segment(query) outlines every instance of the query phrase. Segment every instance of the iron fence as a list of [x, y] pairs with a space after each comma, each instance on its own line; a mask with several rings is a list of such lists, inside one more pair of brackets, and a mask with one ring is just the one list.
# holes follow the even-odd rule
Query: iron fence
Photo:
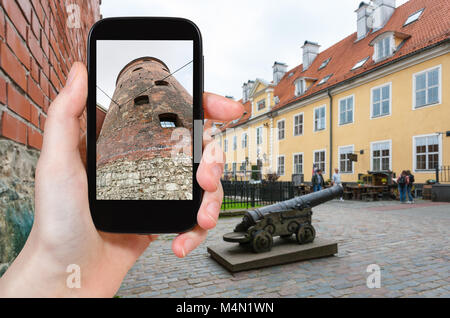
[[290, 182], [274, 182], [250, 183], [247, 181], [228, 181], [222, 180], [222, 184], [224, 192], [224, 198], [222, 206], [222, 210], [241, 209], [247, 209], [270, 204], [290, 199], [296, 195], [296, 187]]
[[450, 166], [442, 166], [440, 167], [436, 167], [435, 174], [436, 172], [436, 182], [439, 183], [445, 183], [450, 182]]

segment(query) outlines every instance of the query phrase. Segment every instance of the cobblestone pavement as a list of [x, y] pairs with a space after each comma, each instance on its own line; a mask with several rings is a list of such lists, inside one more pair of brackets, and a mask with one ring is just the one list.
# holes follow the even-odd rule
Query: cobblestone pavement
[[[335, 200], [314, 208], [313, 223], [316, 228], [318, 237], [337, 240], [339, 245], [337, 256], [276, 266], [232, 274], [226, 270], [209, 257], [206, 247], [222, 240], [222, 235], [232, 230], [241, 217], [221, 218], [216, 228], [210, 232], [207, 241], [185, 259], [177, 259], [171, 251], [171, 235], [161, 236], [141, 257], [125, 278], [118, 293], [122, 297], [450, 297], [450, 204], [421, 201], [413, 205], [401, 205], [396, 202], [362, 202], [346, 201], [342, 202]], [[378, 264], [381, 269], [381, 288], [369, 289], [365, 283], [369, 275], [366, 271], [369, 264]]]

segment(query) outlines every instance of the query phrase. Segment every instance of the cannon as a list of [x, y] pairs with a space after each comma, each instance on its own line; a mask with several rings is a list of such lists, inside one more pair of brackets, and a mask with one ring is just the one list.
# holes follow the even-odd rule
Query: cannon
[[238, 243], [246, 246], [250, 245], [254, 252], [258, 253], [270, 251], [273, 245], [273, 237], [278, 236], [284, 239], [288, 239], [294, 234], [299, 244], [312, 243], [316, 234], [315, 230], [311, 222], [312, 208], [318, 205], [343, 195], [343, 187], [338, 185], [319, 191], [267, 206], [247, 211], [244, 215], [241, 223], [237, 224], [233, 232], [228, 233], [223, 236], [224, 241], [229, 242]]

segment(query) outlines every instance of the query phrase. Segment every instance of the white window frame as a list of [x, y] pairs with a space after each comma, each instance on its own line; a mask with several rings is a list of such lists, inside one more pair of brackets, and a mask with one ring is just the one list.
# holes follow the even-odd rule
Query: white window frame
[[[277, 140], [284, 140], [286, 137], [286, 123], [285, 119], [282, 119], [277, 121]], [[283, 138], [280, 138], [280, 130], [279, 125], [282, 121], [283, 123]]]
[[[389, 83], [384, 83], [375, 87], [371, 87], [370, 102], [370, 119], [376, 119], [381, 118], [388, 117], [392, 115], [392, 82], [387, 82]], [[382, 100], [383, 102], [382, 95], [382, 88], [386, 86], [389, 86], [389, 113], [387, 114], [375, 116], [373, 114], [373, 101], [374, 91], [378, 89], [380, 89], [380, 112], [382, 109]]]
[[[256, 127], [256, 145], [259, 146], [257, 145], [262, 145], [263, 143], [263, 126], [260, 126]], [[258, 141], [258, 130], [262, 131], [261, 132], [261, 134], [260, 138], [261, 142], [259, 144]]]
[[355, 70], [361, 67], [369, 60], [370, 56], [367, 56], [367, 57], [359, 61], [352, 67], [351, 71]]
[[[355, 113], [355, 95], [353, 94], [339, 99], [338, 103], [339, 107], [338, 108], [339, 126], [348, 125], [348, 124], [352, 124], [354, 123]], [[344, 123], [341, 122], [341, 115], [340, 117], [341, 111], [341, 101], [350, 99], [351, 98], [353, 99], [352, 112], [352, 117], [351, 121]], [[347, 101], [346, 103], [346, 108], [347, 106]]]
[[[425, 8], [423, 8], [415, 12], [408, 16], [408, 17], [403, 25], [403, 27], [404, 27], [418, 20], [422, 15]], [[414, 19], [411, 18], [418, 14], [418, 16]], [[409, 19], [413, 19], [412, 20], [408, 22]]]
[[[327, 122], [326, 124], [327, 116], [327, 107], [326, 103], [325, 105], [318, 106], [313, 109], [313, 132], [318, 132], [325, 131], [327, 127]], [[316, 130], [316, 124], [315, 126], [316, 120], [316, 109], [321, 109], [319, 108], [323, 108], [325, 109], [324, 116], [324, 127], [325, 128]]]
[[[256, 105], [257, 111], [260, 111], [266, 108], [267, 104], [266, 106], [266, 99], [261, 99], [260, 101], [256, 102]], [[259, 105], [262, 103], [264, 103], [264, 107], [260, 108]]]
[[331, 61], [332, 57], [330, 57], [322, 61], [321, 65], [319, 66], [318, 70], [320, 70], [326, 67], [329, 63]]
[[[413, 110], [417, 110], [429, 107], [440, 105], [442, 104], [442, 64], [440, 64], [421, 71], [413, 74], [412, 79], [413, 83], [412, 102], [412, 108]], [[430, 71], [435, 70], [433, 69], [438, 69], [438, 78], [439, 82], [438, 91], [438, 101], [437, 103], [427, 104], [420, 106], [416, 107], [416, 78], [417, 76]], [[425, 90], [426, 92], [426, 98], [428, 95], [428, 88], [427, 86]], [[426, 79], [428, 79], [428, 76], [426, 76]]]
[[[295, 96], [299, 96], [303, 95], [306, 91], [306, 82], [304, 78], [299, 78], [294, 81], [295, 92]], [[300, 86], [300, 91], [299, 88], [299, 84]]]
[[327, 75], [321, 79], [317, 85], [321, 85], [326, 83], [333, 75], [334, 74], [331, 74]]
[[[302, 136], [304, 133], [304, 125], [305, 119], [304, 121], [305, 115], [304, 117], [304, 112], [300, 112], [302, 113], [295, 114], [293, 117], [293, 136]], [[302, 117], [302, 124], [301, 122], [302, 129], [302, 133], [300, 134], [295, 134], [295, 118], [301, 115]]]
[[[392, 171], [392, 161], [393, 157], [392, 150], [392, 140], [381, 140], [379, 141], [375, 141], [370, 143], [370, 171], [373, 171], [373, 147], [375, 144], [382, 143], [389, 143], [389, 170]], [[382, 170], [380, 171], [384, 171], [386, 170]]]
[[[386, 59], [393, 55], [395, 51], [395, 44], [394, 37], [393, 33], [390, 33], [385, 36], [381, 37], [374, 45], [374, 52], [373, 59], [375, 63]], [[379, 46], [380, 48], [381, 43], [383, 43], [383, 51], [382, 49], [383, 55], [385, 50], [384, 44], [385, 46], [385, 39], [389, 39], [389, 51], [388, 55], [379, 56], [378, 54], [380, 51]]]
[[352, 170], [349, 172], [345, 171], [345, 172], [341, 170], [341, 159], [340, 157], [342, 153], [342, 149], [347, 148], [351, 148], [351, 152], [349, 153], [354, 153], [354, 145], [346, 145], [344, 146], [338, 146], [338, 156], [337, 160], [339, 169], [339, 172], [343, 174], [354, 174], [354, 163], [352, 160]]
[[434, 136], [438, 136], [438, 145], [439, 149], [438, 154], [439, 158], [438, 159], [439, 163], [438, 164], [439, 167], [442, 166], [443, 155], [442, 146], [442, 134], [438, 134], [434, 133], [435, 134], [429, 134], [417, 135], [412, 137], [412, 144], [413, 150], [412, 148], [413, 160], [413, 169], [412, 169], [414, 173], [432, 173], [436, 170], [417, 170], [416, 167], [417, 160], [416, 145], [416, 138], [429, 137]]
[[327, 151], [325, 147], [324, 149], [320, 149], [316, 150], [313, 151], [313, 158], [312, 163], [313, 161], [313, 166], [317, 165], [316, 164], [315, 159], [315, 154], [318, 152], [324, 152], [324, 169], [322, 170], [322, 174], [326, 174], [327, 162]]
[[300, 174], [304, 174], [304, 153], [302, 152], [298, 153], [293, 153], [292, 160], [292, 174], [298, 174], [296, 173], [295, 164], [295, 156], [301, 156], [302, 158], [302, 168]]
[[242, 149], [246, 149], [248, 144], [248, 137], [247, 133], [243, 133], [241, 136], [241, 147]]
[[[285, 155], [281, 155], [277, 156], [277, 175], [282, 176], [284, 176], [286, 171], [286, 164]], [[281, 174], [279, 173], [280, 159], [281, 158], [283, 158], [283, 173]]]

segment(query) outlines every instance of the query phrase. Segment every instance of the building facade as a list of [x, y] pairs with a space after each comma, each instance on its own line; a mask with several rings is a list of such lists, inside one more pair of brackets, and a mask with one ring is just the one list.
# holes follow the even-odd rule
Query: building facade
[[[141, 57], [130, 62], [119, 72], [115, 90], [97, 141], [97, 199], [114, 200], [137, 200], [192, 199], [192, 152], [190, 140], [193, 124], [193, 109], [192, 98], [184, 88], [170, 73], [169, 69], [163, 61], [153, 57]], [[174, 130], [187, 132], [188, 138], [184, 138]]]
[[[358, 31], [320, 53], [318, 43], [306, 41], [303, 46], [303, 63], [279, 76], [278, 61], [274, 65], [274, 77], [272, 83], [266, 83], [265, 97], [269, 107], [263, 108], [258, 107], [259, 95], [253, 96], [259, 89], [254, 89], [247, 97], [251, 107], [247, 107], [251, 113], [233, 123], [225, 123], [216, 137], [226, 152], [226, 174], [238, 179], [251, 179], [251, 173], [239, 173], [240, 162], [247, 160], [248, 166], [264, 166], [263, 173], [277, 172], [281, 181], [292, 181], [292, 174], [303, 174], [305, 181], [311, 181], [313, 166], [323, 169], [325, 179], [329, 179], [334, 169], [339, 168], [344, 182], [357, 182], [359, 174], [364, 174], [370, 171], [392, 171], [398, 174], [403, 170], [411, 170], [417, 182], [422, 183], [435, 178], [435, 167], [450, 164], [450, 123], [450, 93], [447, 88], [450, 84], [450, 21], [447, 14], [450, 10], [448, 2], [439, 0], [412, 0], [395, 9], [395, 1], [379, 0], [368, 4], [362, 2], [356, 11]], [[245, 148], [238, 142], [235, 148], [233, 140], [239, 140], [244, 133], [250, 138]], [[255, 85], [261, 87], [261, 81], [256, 80]], [[235, 174], [232, 167], [237, 165]]]

